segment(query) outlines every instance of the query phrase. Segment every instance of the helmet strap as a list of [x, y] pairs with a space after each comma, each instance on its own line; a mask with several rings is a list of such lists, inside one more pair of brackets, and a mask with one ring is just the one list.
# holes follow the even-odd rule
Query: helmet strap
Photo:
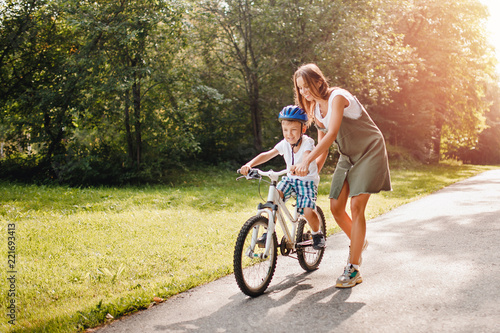
[[301, 144], [302, 139], [303, 135], [302, 129], [303, 131], [303, 125], [301, 122], [301, 126], [300, 137], [296, 143], [295, 144], [291, 144], [292, 158], [292, 165], [294, 165], [294, 148]]

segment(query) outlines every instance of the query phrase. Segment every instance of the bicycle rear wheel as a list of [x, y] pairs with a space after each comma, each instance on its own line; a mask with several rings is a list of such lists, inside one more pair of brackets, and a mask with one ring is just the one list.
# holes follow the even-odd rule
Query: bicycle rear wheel
[[[296, 239], [296, 243], [299, 244], [308, 241], [310, 245], [304, 246], [298, 246], [297, 251], [297, 257], [300, 265], [304, 270], [308, 271], [312, 271], [317, 269], [323, 257], [325, 249], [315, 250], [312, 246], [312, 231], [306, 219], [305, 218], [301, 218], [298, 223]], [[317, 213], [320, 224], [320, 229], [326, 237], [326, 223], [325, 218], [323, 212], [319, 206], [317, 206]]]
[[235, 246], [233, 263], [235, 276], [238, 285], [241, 291], [247, 295], [253, 297], [263, 294], [269, 285], [273, 276], [276, 267], [277, 255], [277, 240], [275, 232], [272, 236], [269, 256], [266, 258], [262, 258], [265, 248], [256, 244], [252, 249], [252, 237], [256, 236], [254, 240], [260, 238], [263, 234], [267, 232], [268, 224], [268, 219], [260, 215], [251, 217], [243, 226], [238, 236]]

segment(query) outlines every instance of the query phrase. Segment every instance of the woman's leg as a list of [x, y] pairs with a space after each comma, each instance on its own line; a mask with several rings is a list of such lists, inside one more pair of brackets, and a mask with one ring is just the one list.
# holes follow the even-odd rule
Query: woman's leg
[[361, 194], [351, 198], [351, 212], [352, 216], [351, 241], [351, 264], [359, 265], [363, 246], [365, 240], [366, 230], [366, 224], [365, 211], [370, 194]]
[[351, 237], [352, 221], [345, 209], [346, 208], [349, 192], [349, 184], [345, 181], [338, 199], [330, 198], [330, 208], [334, 218], [336, 222], [339, 226], [350, 239]]

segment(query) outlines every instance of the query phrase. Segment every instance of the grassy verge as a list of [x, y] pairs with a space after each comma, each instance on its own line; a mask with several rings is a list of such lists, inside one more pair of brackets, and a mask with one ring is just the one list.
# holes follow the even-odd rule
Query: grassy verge
[[[116, 317], [149, 306], [155, 296], [164, 298], [231, 273], [234, 241], [241, 226], [254, 212], [259, 199], [256, 182], [242, 181], [234, 182], [236, 176], [233, 172], [208, 170], [184, 176], [175, 187], [107, 188], [78, 188], [26, 185], [0, 183], [1, 258], [7, 266], [7, 248], [8, 224], [16, 224], [16, 326], [10, 325], [5, 314], [10, 298], [6, 297], [10, 284], [7, 280], [7, 270], [0, 270], [0, 308], [0, 331], [72, 332], [95, 326], [107, 320], [106, 315]], [[400, 167], [392, 170], [393, 191], [373, 195], [366, 214], [371, 218], [455, 182], [491, 168], [478, 166], [440, 165], [407, 169]], [[328, 213], [329, 175], [324, 174], [320, 186], [318, 203]], [[329, 234], [337, 230], [330, 214], [326, 214]]]

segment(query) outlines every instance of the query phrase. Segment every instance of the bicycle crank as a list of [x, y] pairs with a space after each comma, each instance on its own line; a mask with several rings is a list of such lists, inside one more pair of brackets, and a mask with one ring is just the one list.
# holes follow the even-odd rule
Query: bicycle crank
[[287, 246], [286, 238], [284, 235], [281, 240], [280, 247], [280, 251], [282, 255], [287, 256], [292, 252], [292, 248], [288, 247]]

